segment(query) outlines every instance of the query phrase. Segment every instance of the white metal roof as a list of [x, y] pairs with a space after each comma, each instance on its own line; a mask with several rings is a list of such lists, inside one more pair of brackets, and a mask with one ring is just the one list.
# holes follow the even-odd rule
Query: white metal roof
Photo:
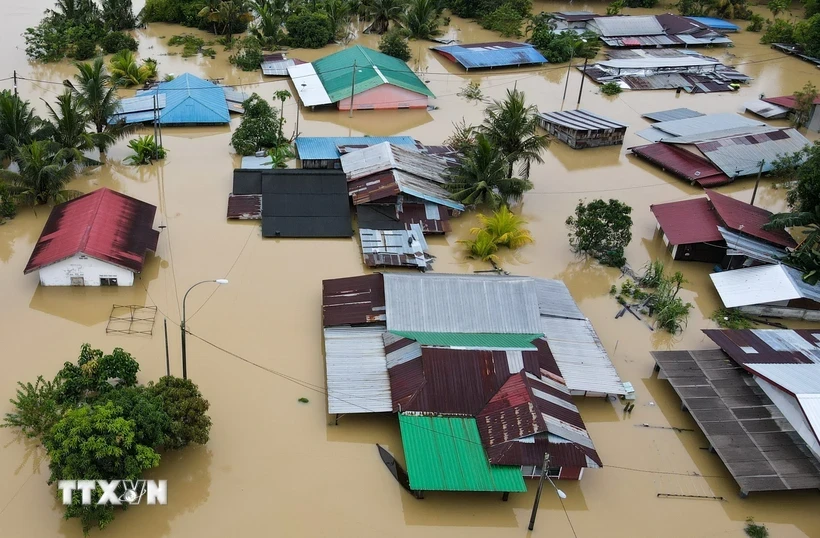
[[712, 131], [723, 130], [738, 127], [766, 125], [759, 121], [754, 120], [732, 113], [719, 113], [677, 120], [661, 122], [654, 124], [653, 128], [666, 132], [673, 136], [684, 136], [701, 134]]
[[392, 411], [392, 396], [384, 349], [383, 335], [385, 331], [383, 327], [361, 327], [324, 328], [325, 350], [327, 377], [328, 409], [329, 414], [384, 412]]
[[746, 111], [768, 119], [784, 118], [788, 115], [789, 109], [764, 101], [760, 99], [746, 102], [743, 106]]
[[619, 69], [645, 69], [658, 68], [689, 67], [712, 66], [720, 65], [720, 61], [704, 57], [697, 57], [684, 56], [680, 57], [647, 57], [605, 60], [597, 64], [608, 68]]
[[597, 27], [601, 35], [609, 37], [624, 36], [660, 35], [665, 33], [662, 26], [654, 16], [614, 16], [612, 17], [598, 17], [593, 20], [594, 24], [592, 26]]
[[304, 106], [313, 106], [331, 104], [332, 102], [314, 68], [311, 63], [288, 66], [288, 73]]
[[805, 295], [794, 283], [786, 266], [780, 265], [764, 265], [709, 274], [724, 304], [728, 308], [764, 304], [801, 298]]
[[534, 278], [539, 307], [541, 316], [547, 316], [572, 319], [586, 319], [580, 310], [563, 281], [559, 280]]
[[772, 364], [747, 363], [743, 366], [794, 396], [807, 395], [820, 396], [820, 364], [784, 364], [780, 363]]
[[541, 325], [552, 354], [570, 391], [579, 391], [618, 395], [626, 394], [623, 383], [589, 320], [585, 319], [581, 320], [565, 319], [541, 316]]
[[739, 255], [748, 257], [765, 263], [774, 264], [779, 264], [781, 259], [787, 255], [785, 248], [778, 247], [755, 239], [744, 234], [740, 234], [720, 226], [718, 226], [718, 230], [726, 242], [728, 247], [726, 254], [732, 256]]
[[728, 177], [737, 177], [756, 174], [761, 170], [761, 162], [763, 163], [762, 169], [764, 173], [773, 169], [775, 160], [799, 151], [810, 144], [809, 140], [795, 129], [781, 129], [771, 128], [768, 132], [736, 137], [728, 137], [701, 143], [697, 147], [712, 163], [723, 171]]
[[383, 142], [372, 146], [347, 153], [341, 156], [341, 165], [349, 180], [359, 179], [380, 172], [393, 169], [402, 171], [439, 184], [445, 183], [445, 178], [447, 171], [447, 162], [441, 158], [394, 145], [389, 142]]

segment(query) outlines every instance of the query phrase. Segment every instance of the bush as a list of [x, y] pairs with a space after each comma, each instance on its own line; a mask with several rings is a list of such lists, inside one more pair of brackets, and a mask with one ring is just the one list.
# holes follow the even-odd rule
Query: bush
[[331, 22], [329, 18], [326, 14], [319, 12], [304, 12], [297, 15], [291, 15], [286, 22], [286, 27], [288, 34], [290, 46], [297, 48], [320, 48], [330, 43], [333, 38], [333, 30]]
[[115, 31], [127, 30], [134, 29], [136, 22], [136, 18], [133, 13], [132, 4], [132, 0], [101, 0], [102, 14], [102, 18], [107, 29]]
[[776, 19], [773, 21], [767, 21], [765, 32], [761, 39], [761, 43], [767, 44], [774, 43], [782, 43], [791, 44], [795, 43], [795, 25], [784, 19]]
[[280, 122], [278, 112], [264, 99], [254, 92], [251, 97], [243, 102], [244, 113], [240, 125], [234, 132], [231, 139], [231, 143], [237, 153], [241, 155], [252, 155], [258, 151], [279, 146], [280, 142]]
[[764, 17], [758, 14], [752, 14], [750, 18], [750, 23], [745, 30], [755, 32], [761, 32], [763, 28], [765, 21], [766, 21]]
[[6, 186], [0, 183], [0, 220], [15, 218], [17, 211], [17, 205], [13, 198], [9, 194]]
[[567, 218], [566, 224], [570, 231], [569, 237], [572, 249], [576, 252], [590, 255], [598, 259], [602, 264], [621, 268], [626, 262], [624, 255], [624, 250], [631, 240], [632, 236], [631, 231], [632, 222], [631, 215], [632, 208], [618, 200], [610, 199], [607, 203], [599, 198], [587, 204], [580, 200], [575, 211], [575, 215]]
[[244, 71], [255, 71], [259, 69], [263, 59], [261, 44], [257, 38], [253, 36], [248, 36], [240, 40], [238, 54], [230, 56], [229, 61]]
[[134, 165], [140, 165], [151, 164], [155, 158], [159, 160], [164, 159], [167, 155], [167, 150], [156, 143], [153, 135], [146, 135], [130, 140], [128, 146], [134, 153], [134, 154], [126, 158], [125, 162]]
[[750, 329], [755, 327], [755, 324], [744, 314], [735, 309], [729, 309], [722, 307], [714, 312], [710, 317], [719, 327], [733, 329]]
[[75, 45], [72, 55], [74, 59], [82, 61], [92, 58], [96, 55], [97, 49], [95, 42], [89, 39], [80, 39]]
[[617, 81], [611, 81], [603, 84], [600, 88], [601, 92], [605, 95], [611, 96], [620, 94], [623, 90]]
[[521, 37], [522, 33], [521, 28], [524, 22], [524, 18], [511, 3], [505, 3], [497, 9], [481, 19], [481, 26], [486, 29], [498, 32], [504, 37]]
[[168, 46], [183, 46], [182, 58], [194, 56], [200, 53], [205, 42], [202, 38], [189, 34], [173, 35], [168, 41]]
[[659, 0], [625, 0], [625, 6], [631, 8], [653, 8], [657, 5]]
[[399, 59], [403, 61], [408, 61], [411, 57], [411, 51], [407, 40], [399, 29], [393, 28], [381, 36], [378, 47], [381, 52], [388, 55]]
[[107, 34], [101, 41], [101, 45], [105, 53], [109, 54], [113, 54], [123, 50], [137, 51], [138, 47], [138, 43], [133, 37], [123, 32], [115, 31]]

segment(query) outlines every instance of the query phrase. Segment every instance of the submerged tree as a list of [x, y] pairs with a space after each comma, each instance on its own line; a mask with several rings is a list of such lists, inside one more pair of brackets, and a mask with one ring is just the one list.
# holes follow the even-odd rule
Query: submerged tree
[[602, 264], [615, 267], [622, 267], [626, 262], [624, 251], [632, 238], [631, 229], [632, 224], [631, 207], [617, 200], [611, 199], [607, 202], [597, 199], [587, 204], [580, 200], [575, 211], [575, 215], [567, 218], [566, 225], [570, 229], [569, 238], [571, 247], [575, 252], [590, 255], [598, 259]]
[[82, 152], [97, 147], [106, 148], [113, 144], [115, 140], [110, 132], [95, 133], [88, 130], [90, 120], [85, 110], [80, 104], [78, 99], [72, 91], [67, 90], [57, 98], [56, 106], [46, 103], [50, 118], [47, 129], [50, 137], [62, 147], [73, 151], [76, 159], [82, 158]]
[[366, 0], [363, 4], [363, 14], [365, 19], [371, 21], [365, 30], [365, 33], [372, 33], [383, 34], [388, 30], [391, 23], [401, 25], [402, 19], [404, 15], [405, 5], [404, 0]]
[[34, 114], [28, 101], [24, 101], [7, 89], [0, 92], [0, 159], [15, 159], [18, 146], [27, 144], [35, 140], [43, 139], [46, 135], [43, 128], [44, 124], [43, 120]]
[[75, 165], [73, 161], [77, 157], [76, 150], [64, 148], [52, 141], [34, 141], [17, 147], [13, 158], [19, 166], [19, 173], [8, 170], [0, 170], [0, 180], [6, 187], [10, 195], [20, 203], [32, 206], [49, 203], [61, 203], [82, 195], [80, 191], [64, 189], [75, 173]]
[[469, 257], [483, 261], [490, 262], [495, 266], [499, 261], [496, 253], [498, 250], [498, 245], [494, 238], [486, 230], [478, 230], [475, 238], [473, 239], [458, 241], [467, 247]]
[[134, 28], [136, 24], [136, 18], [134, 15], [132, 7], [132, 0], [101, 0], [102, 14], [102, 18], [108, 31], [116, 31], [129, 30]]
[[403, 16], [402, 23], [411, 38], [420, 39], [428, 39], [440, 33], [439, 28], [441, 23], [439, 5], [437, 0], [410, 0], [407, 11]]
[[154, 75], [156, 70], [155, 63], [152, 67], [147, 61], [140, 65], [137, 61], [136, 56], [132, 51], [124, 50], [114, 55], [110, 60], [111, 76], [111, 80], [114, 85], [128, 87], [143, 84], [151, 78], [152, 72]]
[[795, 103], [791, 122], [793, 127], [798, 129], [806, 125], [809, 120], [816, 101], [818, 97], [818, 92], [816, 87], [811, 82], [807, 82], [801, 90], [797, 91], [793, 94]]
[[528, 222], [521, 217], [512, 213], [506, 205], [502, 205], [500, 209], [496, 211], [489, 217], [483, 214], [479, 214], [478, 218], [482, 225], [482, 228], [475, 228], [471, 229], [471, 233], [476, 234], [483, 230], [490, 234], [499, 246], [505, 246], [511, 249], [516, 249], [526, 244], [534, 242], [530, 232], [522, 227]]

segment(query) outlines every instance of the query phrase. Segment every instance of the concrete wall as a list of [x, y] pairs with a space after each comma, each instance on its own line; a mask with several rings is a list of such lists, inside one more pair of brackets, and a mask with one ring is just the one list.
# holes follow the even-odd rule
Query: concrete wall
[[820, 310], [811, 310], [800, 308], [792, 308], [784, 305], [782, 306], [775, 303], [769, 303], [769, 304], [740, 307], [739, 309], [742, 313], [758, 316], [771, 317], [787, 319], [794, 319], [812, 321], [820, 321]]
[[72, 286], [72, 277], [82, 277], [84, 286], [100, 286], [100, 277], [116, 277], [118, 286], [132, 286], [134, 282], [134, 272], [81, 254], [78, 254], [72, 257], [45, 267], [39, 270], [40, 284], [44, 286]]
[[[354, 109], [361, 110], [395, 109], [404, 108], [426, 108], [428, 104], [428, 97], [424, 95], [395, 86], [391, 84], [384, 84], [353, 96]], [[338, 108], [341, 110], [349, 110], [350, 106], [350, 98], [346, 98], [338, 102]]]

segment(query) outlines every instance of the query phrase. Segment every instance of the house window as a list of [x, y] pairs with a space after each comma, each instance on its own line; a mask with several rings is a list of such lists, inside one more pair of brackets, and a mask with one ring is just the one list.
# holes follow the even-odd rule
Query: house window
[[100, 285], [103, 286], [118, 286], [117, 279], [117, 277], [111, 276], [106, 276], [108, 277], [101, 276], [100, 279]]
[[70, 278], [70, 282], [71, 286], [84, 286], [84, 277], [82, 276], [73, 276], [71, 277]]

